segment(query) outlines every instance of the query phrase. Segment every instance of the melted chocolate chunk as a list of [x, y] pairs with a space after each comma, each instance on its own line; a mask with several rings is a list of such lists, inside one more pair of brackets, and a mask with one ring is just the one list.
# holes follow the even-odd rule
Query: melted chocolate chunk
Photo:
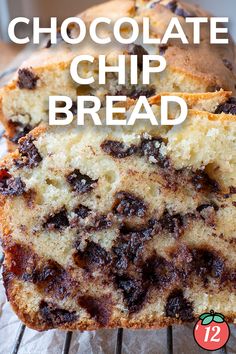
[[235, 97], [231, 97], [227, 102], [220, 105], [218, 107], [215, 112], [217, 114], [225, 113], [226, 114], [236, 115], [236, 99]]
[[109, 322], [109, 321], [111, 314], [111, 301], [110, 297], [106, 296], [103, 296], [99, 298], [97, 298], [87, 295], [89, 296], [84, 296], [80, 297], [78, 301], [79, 305], [87, 311], [91, 317], [95, 319], [97, 322], [103, 326], [106, 326]]
[[162, 44], [164, 45], [159, 45], [159, 54], [161, 55], [165, 55], [166, 50], [168, 49], [168, 45], [166, 45]]
[[143, 275], [144, 279], [148, 280], [152, 284], [158, 288], [163, 288], [167, 286], [175, 279], [176, 275], [175, 269], [172, 263], [167, 261], [166, 259], [162, 257], [155, 254], [146, 260], [145, 260], [143, 268]]
[[145, 96], [147, 98], [154, 96], [156, 93], [156, 89], [151, 87], [146, 87], [148, 88], [143, 87], [139, 87], [129, 93], [128, 94], [127, 96], [132, 99], [136, 100], [137, 99], [141, 96]]
[[[57, 44], [59, 41], [63, 41], [63, 39], [61, 34], [61, 30], [59, 27], [57, 30]], [[50, 38], [47, 42], [47, 43], [45, 47], [46, 48], [48, 49], [49, 48], [52, 46], [51, 40]], [[67, 34], [69, 38], [72, 38], [71, 31], [72, 33], [71, 28], [67, 28]]]
[[184, 18], [190, 17], [194, 16], [191, 14], [187, 11], [182, 8], [178, 7], [177, 7], [175, 11], [175, 13], [176, 15]]
[[106, 140], [101, 144], [101, 146], [102, 150], [106, 153], [110, 155], [115, 158], [125, 158], [132, 155], [136, 153], [138, 149], [133, 145], [132, 145], [129, 147], [127, 146], [123, 143], [118, 141]]
[[175, 0], [173, 0], [169, 2], [166, 6], [168, 9], [178, 16], [186, 18], [186, 17], [190, 17], [194, 15], [195, 14], [190, 14], [189, 12], [178, 6], [178, 2]]
[[117, 276], [115, 279], [115, 283], [117, 288], [121, 290], [122, 290], [123, 294], [124, 300], [128, 308], [130, 313], [132, 313], [136, 312], [140, 310], [146, 298], [147, 291], [148, 289], [144, 282], [135, 279], [125, 275], [123, 276]]
[[199, 206], [198, 206], [196, 210], [200, 213], [207, 208], [212, 208], [216, 211], [220, 210], [219, 209], [219, 208], [215, 203], [211, 203], [209, 204], [202, 204]]
[[223, 59], [223, 64], [224, 62], [225, 67], [231, 71], [233, 71], [233, 66], [231, 62], [227, 59]]
[[28, 68], [22, 68], [24, 69], [19, 69], [18, 74], [18, 79], [17, 84], [20, 89], [27, 89], [31, 90], [35, 89], [37, 85], [37, 81], [39, 80], [39, 77], [32, 71]]
[[146, 207], [145, 203], [139, 198], [127, 192], [119, 192], [115, 194], [116, 202], [115, 200], [115, 205], [113, 208], [113, 212], [119, 215], [123, 216], [132, 217], [130, 216], [144, 217], [147, 208]]
[[8, 268], [9, 272], [18, 277], [23, 278], [28, 270], [30, 270], [30, 271], [35, 268], [38, 260], [38, 258], [34, 252], [28, 247], [20, 244], [14, 244], [10, 246], [7, 246], [6, 251], [8, 255], [9, 262], [8, 264]]
[[41, 290], [45, 293], [53, 294], [54, 297], [60, 299], [64, 299], [71, 294], [74, 290], [75, 281], [72, 280], [66, 270], [62, 267], [56, 262], [50, 259], [42, 268], [37, 268], [32, 277], [32, 281], [38, 286], [39, 290]]
[[44, 321], [47, 324], [52, 327], [57, 327], [63, 324], [70, 323], [76, 321], [77, 317], [75, 311], [69, 311], [58, 307], [52, 303], [41, 300], [39, 307], [40, 316], [41, 315]]
[[148, 55], [148, 52], [140, 45], [134, 44], [130, 44], [128, 49], [128, 53], [131, 55], [137, 55], [138, 66], [141, 71], [143, 68], [143, 57], [144, 55]]
[[178, 5], [176, 0], [174, 0], [170, 1], [170, 2], [166, 4], [166, 7], [174, 13], [175, 13], [176, 10]]
[[224, 262], [219, 256], [212, 252], [206, 249], [194, 249], [192, 250], [193, 260], [192, 264], [194, 272], [200, 277], [201, 277], [204, 282], [204, 283], [208, 283], [208, 277], [219, 278], [221, 278], [223, 274], [224, 270], [225, 267]]
[[85, 219], [89, 214], [91, 210], [87, 207], [81, 204], [81, 205], [78, 206], [74, 211], [74, 212], [76, 215], [78, 217], [82, 219]]
[[33, 142], [35, 140], [30, 136], [29, 136], [19, 143], [19, 151], [21, 155], [21, 159], [20, 160], [16, 160], [15, 163], [18, 167], [27, 167], [32, 168], [37, 167], [42, 160], [42, 158]]
[[139, 265], [140, 260], [145, 242], [149, 240], [152, 236], [155, 230], [156, 221], [150, 221], [148, 226], [146, 228], [138, 230], [134, 230], [127, 228], [123, 227], [120, 231], [120, 235], [117, 241], [117, 244], [112, 247], [112, 251], [114, 254], [113, 264], [114, 272], [115, 273], [123, 274], [123, 271], [127, 269], [130, 262], [136, 264], [134, 265]]
[[76, 264], [81, 268], [83, 268], [89, 270], [92, 268], [97, 267], [101, 267], [106, 265], [110, 263], [111, 259], [109, 253], [102, 247], [98, 244], [92, 241], [87, 241], [87, 244], [84, 250], [82, 252], [79, 248], [79, 244], [74, 245], [76, 246], [77, 251], [74, 255], [74, 259]]
[[50, 216], [44, 224], [44, 227], [48, 229], [49, 230], [61, 230], [69, 226], [69, 223], [66, 210], [63, 210], [54, 215]]
[[92, 180], [89, 176], [81, 174], [79, 170], [76, 170], [67, 176], [67, 180], [72, 187], [74, 191], [80, 194], [86, 193], [91, 191], [95, 186], [98, 180]]
[[207, 173], [204, 171], [198, 170], [193, 177], [192, 180], [193, 185], [197, 192], [206, 192], [215, 193], [219, 192], [219, 186], [217, 182], [209, 177]]
[[159, 222], [161, 225], [162, 229], [166, 230], [170, 233], [174, 235], [175, 238], [177, 238], [182, 234], [184, 226], [184, 222], [183, 217], [179, 214], [175, 214], [171, 215], [168, 211], [165, 211]]
[[169, 159], [165, 156], [162, 155], [160, 151], [161, 143], [162, 145], [163, 141], [161, 138], [155, 139], [154, 138], [148, 139], [144, 139], [143, 137], [141, 144], [141, 153], [142, 155], [147, 157], [150, 162], [159, 166], [163, 168], [168, 168], [170, 165]]
[[165, 308], [166, 316], [169, 317], [173, 318], [177, 318], [185, 322], [187, 321], [191, 321], [194, 319], [193, 312], [193, 307], [192, 303], [185, 298], [184, 297], [182, 290], [176, 289], [168, 296], [167, 301]]
[[25, 191], [25, 185], [22, 181], [20, 177], [13, 177], [9, 174], [7, 170], [0, 170], [0, 194], [7, 196], [18, 196], [22, 195]]
[[73, 100], [72, 106], [70, 110], [73, 114], [74, 116], [77, 115], [77, 102], [74, 102]]
[[89, 226], [85, 229], [89, 232], [95, 231], [99, 231], [101, 230], [110, 228], [112, 225], [112, 221], [104, 215], [100, 215], [102, 216], [97, 216], [93, 221], [93, 225], [91, 226]]
[[29, 125], [25, 125], [27, 126], [18, 126], [17, 125], [15, 134], [11, 139], [10, 137], [10, 141], [14, 143], [14, 144], [18, 144], [18, 141], [23, 137], [29, 133], [32, 129]]

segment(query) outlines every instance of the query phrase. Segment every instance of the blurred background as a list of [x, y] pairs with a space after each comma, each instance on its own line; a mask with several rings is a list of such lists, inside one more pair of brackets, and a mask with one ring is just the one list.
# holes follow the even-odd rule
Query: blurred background
[[[93, 5], [104, 2], [104, 0], [28, 0], [0, 0], [0, 38], [7, 40], [7, 28], [10, 20], [15, 17], [24, 16], [30, 18], [36, 16], [40, 17], [44, 26], [48, 25], [49, 18], [53, 16], [58, 18], [61, 21], [66, 18], [74, 15], [84, 10], [90, 6]], [[231, 32], [236, 41], [236, 19], [234, 22], [234, 17], [236, 13], [236, 0], [186, 0], [186, 2], [195, 3], [202, 6], [213, 13], [214, 15], [221, 16], [229, 16], [231, 20]], [[127, 0], [120, 0], [121, 2]]]
[[[9, 64], [13, 59], [17, 58], [13, 64], [16, 65], [20, 63], [21, 59], [18, 58], [17, 54], [22, 51], [23, 46], [10, 43], [7, 32], [8, 32], [8, 24], [13, 18], [23, 16], [29, 18], [36, 17], [40, 17], [41, 25], [47, 27], [51, 17], [57, 17], [59, 24], [66, 18], [76, 15], [91, 6], [104, 2], [106, 0], [0, 0], [0, 72], [9, 68]], [[229, 30], [236, 42], [236, 19], [234, 19], [236, 12], [236, 0], [185, 0], [186, 2], [195, 3], [209, 11], [216, 16], [225, 16], [230, 18]], [[16, 26], [19, 37], [26, 34], [30, 34], [30, 26], [24, 25], [25, 24]], [[0, 73], [0, 87], [2, 85]], [[121, 2], [127, 0], [120, 0]]]

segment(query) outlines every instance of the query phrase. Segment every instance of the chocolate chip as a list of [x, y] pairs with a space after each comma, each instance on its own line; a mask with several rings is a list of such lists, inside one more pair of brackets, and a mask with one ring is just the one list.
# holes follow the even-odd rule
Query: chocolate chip
[[196, 210], [200, 213], [207, 208], [212, 208], [216, 211], [220, 210], [219, 209], [219, 208], [215, 203], [211, 203], [209, 204], [202, 204], [199, 206], [198, 206]]
[[0, 194], [7, 196], [18, 196], [22, 195], [25, 191], [25, 183], [23, 182], [22, 181], [20, 177], [13, 177], [9, 174], [7, 170], [0, 170]]
[[118, 141], [109, 140], [105, 140], [101, 145], [102, 150], [106, 153], [110, 155], [115, 158], [125, 158], [134, 154], [137, 152], [137, 147], [133, 146], [135, 145], [127, 146], [123, 143]]
[[141, 96], [145, 96], [147, 98], [154, 96], [156, 93], [156, 89], [151, 87], [139, 87], [127, 94], [128, 97], [135, 100], [139, 98]]
[[218, 106], [215, 112], [215, 114], [219, 114], [223, 113], [227, 114], [236, 115], [236, 99], [235, 97], [231, 97], [227, 102], [222, 104]]
[[173, 12], [174, 14], [176, 10], [178, 5], [176, 0], [174, 0], [170, 1], [170, 2], [166, 4], [166, 8], [167, 8]]
[[[62, 268], [60, 266], [57, 262], [50, 260], [42, 267], [44, 268], [39, 268], [33, 269], [31, 273], [24, 273], [23, 278], [26, 281], [31, 281], [36, 284], [38, 283], [45, 282], [53, 282], [57, 279], [56, 278], [60, 277], [63, 272]], [[37, 263], [36, 266], [37, 268]]]
[[29, 125], [23, 126], [19, 125], [16, 127], [16, 131], [13, 137], [9, 139], [11, 140], [10, 141], [14, 143], [14, 144], [18, 144], [18, 141], [23, 137], [29, 133], [32, 129]]
[[178, 289], [176, 289], [168, 296], [167, 301], [165, 308], [166, 317], [177, 318], [185, 322], [187, 321], [191, 321], [194, 319], [193, 312], [193, 307], [192, 303], [185, 298], [184, 299], [183, 291]]
[[192, 182], [195, 189], [199, 192], [205, 192], [216, 193], [220, 191], [219, 186], [217, 182], [209, 177], [209, 176], [205, 171], [199, 170], [198, 170], [192, 178]]
[[39, 308], [39, 312], [42, 317], [43, 321], [51, 327], [57, 327], [63, 324], [70, 323], [76, 321], [77, 317], [75, 311], [70, 311], [60, 308], [53, 304], [53, 303], [42, 300], [40, 303]]
[[20, 141], [19, 146], [19, 151], [21, 155], [21, 158], [16, 160], [15, 161], [16, 166], [20, 168], [23, 167], [27, 167], [32, 168], [37, 167], [42, 160], [42, 158], [38, 151], [38, 150], [34, 144], [34, 139], [30, 136], [27, 137], [22, 140], [24, 141]]
[[125, 276], [117, 276], [115, 279], [115, 284], [118, 289], [122, 290], [124, 300], [128, 308], [130, 313], [132, 313], [136, 312], [140, 310], [146, 298], [147, 290], [148, 290], [144, 283], [140, 280], [137, 280], [128, 276], [123, 275]]
[[185, 10], [181, 7], [178, 6], [178, 2], [175, 0], [170, 1], [167, 5], [164, 5], [171, 11], [178, 16], [185, 18], [188, 17], [194, 16], [196, 15], [192, 14]]
[[225, 267], [223, 259], [222, 259], [216, 254], [206, 249], [194, 249], [192, 250], [193, 260], [193, 269], [199, 277], [201, 277], [205, 284], [206, 283], [208, 282], [208, 277], [219, 278], [223, 275], [223, 272]]
[[128, 53], [131, 55], [137, 55], [138, 66], [141, 71], [143, 68], [143, 57], [144, 55], [148, 55], [148, 52], [140, 45], [134, 44], [130, 44], [128, 48]]
[[163, 215], [159, 221], [159, 222], [161, 225], [162, 229], [166, 230], [170, 233], [173, 234], [174, 237], [177, 238], [182, 234], [184, 226], [184, 222], [183, 217], [179, 214], [172, 214], [172, 215], [166, 210]]
[[111, 260], [109, 255], [107, 251], [102, 247], [98, 244], [92, 241], [87, 241], [87, 245], [83, 251], [81, 251], [78, 244], [75, 245], [77, 251], [74, 255], [74, 259], [76, 264], [81, 268], [87, 269], [89, 270], [94, 267], [101, 267], [105, 265], [109, 264], [110, 260]]
[[87, 207], [81, 204], [81, 205], [78, 206], [74, 211], [74, 212], [76, 215], [78, 217], [82, 219], [85, 219], [89, 214], [91, 210]]
[[176, 15], [184, 18], [190, 17], [194, 16], [192, 15], [187, 11], [182, 8], [178, 7], [177, 7], [175, 11], [175, 13]]
[[223, 59], [223, 64], [224, 62], [225, 67], [231, 71], [233, 71], [233, 66], [231, 62], [227, 59]]
[[158, 288], [164, 288], [170, 284], [175, 278], [176, 277], [176, 273], [173, 264], [162, 257], [155, 254], [144, 261], [143, 272], [144, 279], [148, 280], [149, 281], [155, 286]]
[[98, 215], [92, 220], [92, 224], [86, 227], [86, 231], [90, 232], [94, 232], [110, 228], [112, 226], [112, 222], [107, 216], [103, 215]]
[[102, 296], [99, 298], [94, 297], [87, 295], [83, 296], [81, 296], [78, 301], [79, 305], [87, 311], [91, 317], [95, 319], [100, 325], [105, 326], [109, 323], [109, 321], [111, 314], [111, 300], [109, 296]]
[[80, 194], [86, 193], [91, 191], [95, 186], [98, 180], [92, 180], [89, 176], [81, 174], [79, 170], [76, 170], [67, 176], [67, 180], [72, 187], [74, 191]]
[[[57, 31], [57, 43], [61, 41], [63, 41], [63, 39], [61, 35], [61, 28], [58, 28]], [[51, 40], [50, 38], [47, 42], [46, 46], [44, 47], [48, 49], [49, 48], [52, 46]], [[72, 33], [71, 28], [67, 28], [67, 34], [69, 38], [72, 38], [71, 31]]]
[[18, 74], [18, 79], [17, 84], [20, 89], [27, 89], [31, 90], [35, 89], [37, 85], [37, 80], [38, 82], [39, 78], [33, 71], [28, 68], [22, 68], [24, 69], [19, 69]]
[[162, 143], [163, 145], [163, 140], [160, 138], [151, 138], [149, 139], [143, 138], [141, 144], [140, 150], [142, 155], [147, 157], [149, 161], [150, 162], [159, 166], [163, 168], [168, 168], [170, 165], [169, 159], [165, 156], [161, 154], [161, 150], [160, 150]]
[[69, 223], [66, 210], [63, 210], [54, 215], [51, 215], [44, 224], [44, 227], [48, 229], [49, 230], [61, 230], [69, 226]]
[[16, 276], [20, 278], [24, 276], [27, 271], [35, 268], [37, 263], [38, 259], [37, 255], [28, 247], [21, 244], [20, 244], [14, 243], [16, 244], [10, 244], [12, 245], [6, 247], [6, 251], [8, 255], [8, 271]]
[[145, 203], [139, 198], [130, 193], [121, 191], [115, 194], [115, 205], [113, 208], [113, 212], [116, 214], [123, 216], [132, 217], [130, 216], [144, 217], [147, 208], [146, 207]]
[[159, 45], [159, 55], [165, 55], [166, 50], [168, 49], [168, 45], [166, 45], [162, 44], [164, 45]]
[[77, 115], [77, 102], [74, 102], [73, 100], [72, 105], [72, 106], [70, 110], [74, 116]]
[[131, 229], [124, 227], [121, 228], [120, 233], [115, 245], [111, 248], [114, 255], [113, 264], [114, 269], [113, 272], [116, 273], [123, 274], [123, 271], [127, 269], [130, 262], [136, 265], [139, 265], [140, 260], [145, 242], [149, 240], [152, 236], [155, 231], [156, 221], [152, 220], [148, 222], [148, 226], [139, 230]]

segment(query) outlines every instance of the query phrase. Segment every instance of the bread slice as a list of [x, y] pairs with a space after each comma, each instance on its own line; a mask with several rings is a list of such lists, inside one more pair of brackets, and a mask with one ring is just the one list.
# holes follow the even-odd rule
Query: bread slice
[[[133, 127], [95, 127], [88, 125], [82, 129], [75, 126], [66, 127], [66, 131], [61, 127], [40, 126], [20, 140], [19, 150], [7, 156], [1, 165], [0, 174], [1, 210], [3, 242], [5, 257], [3, 276], [8, 299], [19, 318], [29, 327], [39, 330], [54, 328], [74, 330], [123, 327], [128, 328], [155, 328], [192, 321], [202, 313], [212, 310], [223, 313], [229, 321], [234, 321], [236, 316], [236, 295], [235, 290], [236, 268], [236, 116], [223, 113], [217, 114], [190, 109], [187, 120], [179, 127], [151, 126], [143, 121]], [[157, 115], [161, 107], [154, 103], [152, 109]], [[127, 117], [134, 107], [127, 104]]]
[[[67, 95], [75, 102], [78, 95], [94, 95], [99, 97], [103, 103], [106, 95], [126, 95], [132, 98], [136, 98], [140, 95], [151, 96], [163, 92], [179, 92], [200, 93], [217, 91], [222, 89], [236, 92], [235, 84], [236, 80], [234, 73], [234, 46], [231, 40], [229, 45], [209, 45], [209, 28], [204, 27], [202, 33], [202, 41], [200, 45], [183, 45], [178, 41], [171, 41], [167, 46], [159, 45], [143, 45], [141, 35], [135, 44], [130, 46], [120, 45], [114, 41], [108, 46], [100, 46], [88, 41], [82, 45], [68, 45], [59, 40], [58, 45], [51, 45], [49, 41], [45, 47], [35, 52], [30, 58], [25, 61], [10, 83], [1, 92], [1, 102], [2, 120], [11, 139], [15, 144], [21, 137], [42, 122], [48, 122], [48, 101], [50, 95]], [[142, 85], [140, 68], [140, 84], [133, 86], [128, 78], [125, 85], [118, 85], [117, 74], [111, 74], [106, 85], [99, 85], [97, 81], [93, 84], [87, 86], [75, 84], [70, 75], [70, 65], [73, 58], [82, 54], [89, 54], [95, 57], [95, 63], [90, 66], [84, 62], [80, 69], [80, 73], [83, 77], [89, 74], [93, 74], [97, 80], [98, 62], [98, 55], [105, 54], [107, 58], [107, 65], [117, 65], [117, 54], [126, 54], [128, 59], [131, 54], [138, 55], [141, 69], [142, 58], [144, 54], [159, 54], [164, 55], [167, 61], [167, 68], [163, 73], [152, 76], [152, 81], [150, 85]], [[192, 37], [192, 25], [185, 23], [185, 15], [208, 16], [208, 14], [197, 7], [180, 2], [176, 8], [170, 5], [173, 1], [138, 1], [129, 0], [121, 2], [114, 0], [92, 8], [79, 15], [88, 24], [96, 17], [109, 15], [114, 21], [119, 18], [127, 16], [135, 18], [138, 22], [142, 22], [143, 17], [149, 17], [151, 24], [151, 37], [162, 37], [171, 18], [177, 15], [190, 41]], [[126, 77], [129, 78], [129, 60], [127, 59]], [[75, 36], [76, 28], [72, 28], [71, 36]]]

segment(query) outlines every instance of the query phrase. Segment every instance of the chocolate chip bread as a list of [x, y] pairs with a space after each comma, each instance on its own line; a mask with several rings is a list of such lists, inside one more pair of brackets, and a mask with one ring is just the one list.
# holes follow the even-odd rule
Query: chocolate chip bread
[[[191, 95], [192, 107], [185, 122], [179, 127], [150, 126], [142, 122], [134, 127], [68, 127], [66, 131], [60, 127], [40, 126], [20, 140], [19, 150], [8, 156], [1, 165], [0, 174], [1, 211], [3, 240], [5, 259], [3, 276], [8, 298], [19, 318], [30, 327], [39, 330], [55, 328], [76, 330], [119, 327], [140, 328], [155, 328], [192, 321], [199, 315], [212, 309], [225, 315], [229, 321], [234, 321], [236, 316], [236, 262], [235, 258], [236, 222], [236, 116], [228, 113], [235, 113], [235, 100], [228, 97], [228, 103], [214, 107], [215, 114], [193, 108], [200, 102]], [[160, 96], [153, 98], [152, 109], [158, 117]], [[130, 101], [127, 107], [127, 117], [134, 107]]]
[[[134, 45], [124, 46], [114, 42], [111, 46], [101, 46], [86, 42], [86, 44], [72, 46], [60, 41], [60, 33], [58, 34], [59, 44], [53, 45], [48, 41], [45, 47], [34, 54], [23, 64], [14, 78], [1, 92], [2, 119], [11, 141], [15, 143], [23, 136], [42, 121], [48, 122], [48, 96], [53, 95], [67, 95], [75, 102], [78, 95], [96, 95], [103, 102], [107, 94], [114, 95], [125, 95], [135, 99], [141, 95], [149, 97], [162, 92], [187, 92], [191, 93], [212, 92], [222, 89], [236, 92], [236, 80], [234, 74], [234, 48], [231, 39], [229, 45], [210, 45], [208, 24], [203, 26], [201, 45], [183, 45], [178, 41], [172, 41], [167, 45], [143, 45], [140, 37]], [[106, 85], [98, 85], [97, 81], [89, 86], [82, 86], [75, 83], [70, 76], [69, 69], [72, 60], [76, 55], [89, 54], [95, 57], [95, 63], [90, 66], [84, 63], [80, 69], [80, 74], [86, 77], [87, 73], [93, 73], [97, 80], [98, 60], [98, 54], [107, 54], [107, 65], [116, 65], [118, 54], [137, 55], [141, 74], [142, 66], [142, 57], [146, 54], [159, 54], [164, 55], [167, 61], [167, 68], [163, 73], [153, 75], [151, 85], [131, 85], [128, 78], [126, 85], [117, 85], [117, 74], [110, 74], [109, 79]], [[192, 33], [192, 25], [184, 23], [185, 17], [190, 16], [208, 16], [208, 14], [196, 6], [186, 4], [181, 1], [155, 1], [133, 0], [119, 1], [115, 0], [92, 8], [80, 15], [88, 25], [96, 17], [109, 15], [113, 20], [127, 16], [133, 17], [140, 23], [143, 17], [149, 17], [151, 21], [151, 37], [162, 37], [172, 16], [178, 16], [183, 26], [185, 32], [191, 43]], [[73, 37], [77, 31], [74, 27], [69, 34]], [[129, 63], [127, 59], [127, 79], [129, 76]], [[75, 106], [72, 111], [76, 114]]]

